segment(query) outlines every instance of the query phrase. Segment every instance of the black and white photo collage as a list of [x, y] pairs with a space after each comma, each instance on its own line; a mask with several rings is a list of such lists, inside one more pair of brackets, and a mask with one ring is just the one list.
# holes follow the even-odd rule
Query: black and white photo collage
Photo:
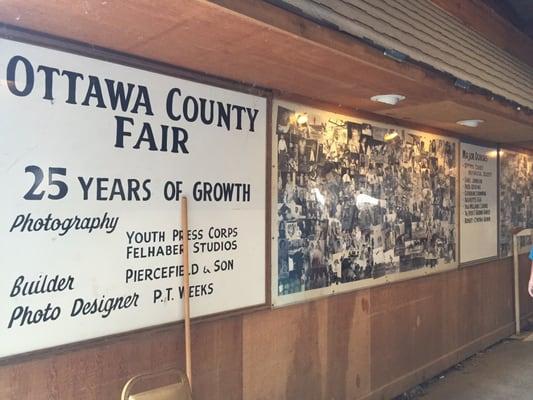
[[[533, 171], [533, 157], [528, 155], [507, 150], [500, 151], [500, 256], [504, 257], [512, 255], [513, 251], [512, 235], [514, 228], [520, 228], [533, 227], [533, 181], [531, 178]], [[531, 236], [521, 238], [520, 247], [531, 247], [532, 243]]]
[[456, 210], [457, 180], [457, 145], [455, 141], [398, 128], [389, 128], [363, 123], [351, 122], [333, 114], [294, 105], [277, 105], [274, 123], [277, 158], [277, 219], [278, 223], [277, 264], [277, 297], [322, 288], [340, 288], [352, 282], [366, 282], [370, 285], [377, 279], [413, 271], [431, 271], [457, 262], [457, 214]]

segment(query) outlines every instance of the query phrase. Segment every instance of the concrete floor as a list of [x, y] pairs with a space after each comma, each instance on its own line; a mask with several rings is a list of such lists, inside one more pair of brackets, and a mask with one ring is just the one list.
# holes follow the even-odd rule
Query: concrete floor
[[452, 369], [445, 374], [418, 388], [418, 393], [407, 397], [412, 399], [431, 400], [533, 400], [533, 334], [525, 339], [519, 340], [507, 340], [484, 351]]

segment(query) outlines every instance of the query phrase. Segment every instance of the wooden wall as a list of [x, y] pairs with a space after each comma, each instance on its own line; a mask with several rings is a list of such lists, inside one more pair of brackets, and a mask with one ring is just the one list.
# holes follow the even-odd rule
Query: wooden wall
[[[193, 325], [193, 380], [195, 400], [330, 399], [387, 399], [436, 374], [468, 356], [513, 333], [513, 298], [512, 259], [508, 258], [462, 269], [274, 310], [266, 310]], [[43, 400], [58, 399], [95, 400], [118, 399], [122, 385], [130, 376], [143, 371], [183, 364], [182, 339], [182, 325], [174, 325], [96, 342], [63, 352], [50, 352], [27, 359], [0, 364], [0, 400]], [[526, 295], [526, 279], [522, 279], [524, 315], [533, 313], [533, 303]], [[529, 264], [524, 255], [521, 261], [522, 277], [527, 278]]]
[[[514, 331], [512, 260], [508, 258], [445, 273], [346, 294], [280, 309], [262, 311], [193, 324], [193, 387], [195, 400], [303, 400], [386, 399], [432, 376]], [[1, 22], [115, 50], [210, 74], [358, 108], [378, 110], [367, 98], [393, 83], [417, 105], [432, 101], [442, 119], [442, 101], [453, 99], [459, 104], [502, 116], [501, 125], [489, 124], [483, 132], [485, 137], [492, 128], [494, 140], [503, 141], [509, 136], [509, 121], [521, 121], [528, 136], [531, 117], [486, 98], [453, 88], [445, 78], [412, 65], [400, 64], [385, 58], [376, 50], [260, 1], [218, 0], [214, 3], [201, 0], [167, 1], [163, 4], [147, 1], [114, 3], [97, 1], [71, 2], [64, 0], [52, 2], [11, 0], [3, 3]], [[182, 325], [176, 325], [148, 330], [0, 363], [0, 400], [110, 400], [119, 398], [121, 387], [130, 376], [145, 371], [183, 364]], [[526, 293], [528, 262], [523, 256], [521, 293], [524, 316], [533, 314], [533, 303]], [[330, 70], [332, 58], [335, 62], [334, 79], [322, 72]], [[455, 117], [448, 119], [456, 131]]]

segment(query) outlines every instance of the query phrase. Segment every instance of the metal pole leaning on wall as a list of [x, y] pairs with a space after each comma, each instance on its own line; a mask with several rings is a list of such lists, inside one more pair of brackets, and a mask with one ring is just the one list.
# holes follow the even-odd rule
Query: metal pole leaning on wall
[[533, 229], [529, 228], [527, 229], [523, 229], [520, 231], [513, 234], [513, 250], [514, 272], [514, 284], [515, 318], [515, 331], [517, 335], [521, 332], [520, 304], [519, 265], [519, 244], [518, 246], [519, 237], [533, 236]]
[[192, 391], [191, 354], [191, 344], [190, 321], [190, 307], [189, 284], [189, 254], [188, 231], [188, 208], [187, 197], [182, 197], [181, 208], [181, 219], [183, 235], [183, 292], [184, 321], [185, 329], [185, 344], [186, 366], [186, 374]]
[[515, 320], [515, 333], [516, 335], [520, 334], [520, 307], [519, 284], [519, 266], [518, 243], [518, 234], [513, 234], [513, 250], [514, 272], [514, 286]]

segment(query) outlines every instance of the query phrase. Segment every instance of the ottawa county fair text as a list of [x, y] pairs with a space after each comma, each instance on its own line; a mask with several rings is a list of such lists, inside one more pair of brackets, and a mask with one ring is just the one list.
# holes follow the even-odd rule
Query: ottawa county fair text
[[[74, 106], [113, 110], [117, 112], [114, 118], [113, 148], [172, 153], [185, 157], [194, 152], [189, 140], [190, 134], [186, 124], [198, 123], [215, 128], [226, 134], [254, 134], [259, 110], [190, 94], [178, 87], [169, 88], [164, 103], [165, 114], [162, 118], [172, 121], [171, 124], [154, 125], [154, 108], [148, 86], [120, 81], [46, 65], [34, 65], [27, 56], [15, 55], [9, 59], [5, 73], [9, 93], [21, 99], [34, 97], [44, 101], [61, 102]], [[43, 168], [37, 165], [26, 165], [25, 172], [33, 176], [33, 183], [23, 196], [24, 200], [60, 200], [68, 198], [87, 201], [129, 201], [146, 202], [153, 198], [154, 193], [159, 193], [168, 201], [178, 201], [187, 188], [195, 201], [212, 202], [251, 202], [251, 184], [239, 182], [191, 182], [190, 187], [182, 181], [154, 182], [150, 179], [129, 179], [77, 176], [69, 182], [67, 168], [57, 167]], [[136, 291], [124, 296], [102, 296], [93, 299], [77, 298], [72, 301], [70, 310], [64, 313], [62, 306], [51, 302], [37, 310], [21, 305], [13, 308], [7, 325], [7, 329], [58, 320], [62, 315], [74, 318], [83, 315], [96, 314], [106, 319], [113, 311], [139, 307], [140, 295]], [[57, 216], [52, 213], [40, 217], [28, 212], [15, 216], [10, 226], [10, 233], [55, 232], [60, 237], [76, 231], [114, 233], [119, 223], [119, 217], [106, 213], [90, 216], [68, 215]], [[11, 285], [10, 298], [19, 298], [44, 293], [75, 291], [77, 278], [71, 275], [42, 275], [31, 281], [21, 274]], [[192, 252], [213, 252], [237, 249], [237, 228], [206, 228], [205, 239], [219, 239], [212, 242], [194, 242]], [[134, 236], [140, 232], [126, 232], [129, 243], [126, 259], [181, 254], [182, 244], [143, 246], [135, 245]], [[162, 279], [167, 275], [180, 274], [178, 265], [137, 271], [127, 269], [131, 275], [127, 280], [136, 281]], [[207, 296], [214, 292], [214, 284], [209, 283], [190, 286], [190, 297]], [[171, 300], [170, 295], [157, 288], [154, 292], [153, 302]], [[184, 232], [175, 229], [172, 241], [182, 241]], [[201, 229], [195, 231], [200, 241], [204, 234]], [[144, 115], [147, 121], [138, 122], [135, 118]], [[232, 264], [222, 267], [215, 262], [215, 268], [232, 268]], [[180, 285], [178, 296], [182, 298], [184, 289]], [[194, 265], [193, 274], [198, 272], [198, 266]]]
[[[45, 65], [34, 66], [29, 59], [21, 55], [12, 56], [7, 64], [6, 75], [9, 92], [17, 97], [38, 96], [44, 100], [63, 101], [67, 104], [116, 110], [138, 115], [154, 116], [150, 92], [147, 86], [100, 78], [96, 76]], [[165, 102], [166, 117], [173, 121], [199, 122], [207, 126], [212, 125], [229, 132], [244, 131], [254, 133], [258, 109], [182, 94], [181, 88], [169, 89]], [[131, 149], [177, 153], [188, 155], [190, 150], [188, 143], [189, 133], [184, 127], [160, 125], [158, 135], [150, 122], [144, 122], [136, 134], [129, 131], [135, 127], [135, 119], [121, 115], [115, 115], [116, 125], [114, 148], [123, 148], [128, 145]], [[78, 176], [76, 188], [82, 200], [111, 201], [149, 201], [153, 196], [152, 179], [145, 180]], [[29, 213], [16, 215], [10, 228], [10, 232], [55, 231], [60, 237], [74, 230], [82, 230], [90, 233], [95, 230], [103, 230], [108, 233], [113, 233], [119, 218], [106, 215], [89, 217], [70, 216], [61, 218], [50, 214], [45, 217], [36, 217]], [[192, 184], [191, 196], [195, 201], [212, 202], [250, 202], [251, 184], [236, 182], [209, 182], [197, 181]], [[66, 168], [51, 168], [47, 170], [35, 165], [27, 165], [25, 172], [33, 175], [34, 183], [24, 196], [25, 200], [42, 200], [46, 194], [41, 188], [47, 174], [49, 178], [48, 185], [57, 188], [56, 193], [46, 195], [49, 200], [61, 200], [74, 190], [65, 183]], [[167, 181], [160, 190], [167, 201], [180, 199], [184, 189], [182, 181]], [[67, 93], [64, 99], [57, 98], [56, 92]], [[44, 85], [35, 85], [39, 78]], [[43, 88], [39, 94], [35, 87]]]

